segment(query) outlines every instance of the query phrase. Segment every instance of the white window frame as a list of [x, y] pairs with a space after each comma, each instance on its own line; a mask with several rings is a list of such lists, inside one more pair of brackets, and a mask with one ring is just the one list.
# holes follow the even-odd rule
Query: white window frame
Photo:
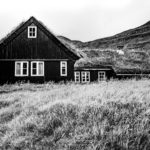
[[[28, 38], [36, 38], [37, 36], [37, 27], [32, 25], [30, 26], [28, 26]], [[33, 28], [35, 29], [35, 35], [33, 36], [34, 35], [30, 36], [30, 29]]]
[[[98, 74], [98, 81], [100, 82], [101, 81], [105, 81], [106, 79], [106, 72], [104, 71], [99, 71]], [[100, 78], [100, 73], [102, 73], [104, 75], [103, 78]]]
[[[60, 75], [63, 76], [67, 76], [67, 61], [61, 61], [60, 64]], [[63, 73], [63, 69], [65, 69], [65, 73]]]
[[[44, 76], [44, 63], [43, 61], [32, 61], [31, 64], [31, 76]], [[43, 65], [43, 70], [42, 74], [39, 74], [39, 63], [42, 63], [43, 64], [42, 67]], [[36, 74], [33, 74], [33, 63], [36, 63], [37, 68], [36, 69]]]
[[[90, 72], [88, 71], [82, 71], [81, 73], [82, 83], [89, 83], [90, 81]], [[87, 80], [87, 73], [89, 76], [89, 80]], [[85, 78], [85, 81], [83, 81], [83, 78]]]
[[[15, 64], [15, 76], [18, 77], [24, 77], [29, 75], [28, 69], [29, 67], [28, 63], [29, 65], [28, 61], [16, 61]], [[25, 74], [23, 74], [23, 68], [24, 70], [23, 65], [25, 62], [27, 65], [27, 73]], [[21, 65], [20, 74], [17, 74], [17, 64], [19, 63]]]
[[[79, 71], [75, 71], [74, 74], [75, 81], [76, 83], [80, 83], [80, 72]], [[79, 80], [77, 82], [77, 76]]]

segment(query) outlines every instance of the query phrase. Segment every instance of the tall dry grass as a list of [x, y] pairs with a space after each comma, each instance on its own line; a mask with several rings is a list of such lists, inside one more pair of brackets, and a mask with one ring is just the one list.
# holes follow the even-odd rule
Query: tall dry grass
[[85, 84], [63, 83], [58, 84], [50, 83], [41, 84], [17, 83], [13, 85], [4, 85], [0, 87], [0, 149], [25, 150], [25, 149], [38, 150], [128, 150], [146, 150], [150, 149], [150, 80], [145, 79], [137, 81], [135, 80], [113, 81], [106, 82]]

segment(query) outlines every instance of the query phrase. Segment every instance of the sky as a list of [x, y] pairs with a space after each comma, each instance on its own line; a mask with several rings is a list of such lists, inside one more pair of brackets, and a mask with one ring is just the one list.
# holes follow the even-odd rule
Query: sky
[[150, 0], [0, 0], [0, 38], [4, 37], [8, 33], [13, 29], [20, 23], [27, 20], [32, 16], [36, 17], [37, 19], [41, 21], [56, 35], [61, 35], [74, 40], [86, 41], [90, 41], [101, 38], [111, 36], [126, 30], [137, 27], [149, 21], [150, 21]]

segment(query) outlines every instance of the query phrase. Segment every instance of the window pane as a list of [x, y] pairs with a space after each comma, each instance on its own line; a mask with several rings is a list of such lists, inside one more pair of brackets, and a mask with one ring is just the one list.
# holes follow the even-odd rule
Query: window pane
[[19, 68], [19, 71], [21, 67], [21, 63], [17, 63], [16, 67], [18, 71]]
[[90, 80], [90, 72], [82, 72], [82, 81], [85, 82], [89, 82]]
[[42, 75], [44, 71], [43, 69], [44, 69], [43, 63], [39, 63], [39, 75]]
[[21, 74], [21, 63], [17, 63], [16, 68], [16, 74], [19, 75]]
[[65, 67], [66, 66], [65, 63], [62, 63], [62, 67]]
[[77, 72], [75, 72], [75, 76], [78, 76], [80, 74]]
[[65, 74], [66, 73], [66, 69], [64, 68], [62, 68], [62, 74]]
[[105, 72], [99, 72], [99, 81], [105, 80]]
[[32, 68], [36, 68], [37, 64], [36, 63], [32, 63]]
[[23, 68], [27, 68], [27, 63], [23, 63]]
[[67, 62], [61, 62], [61, 75], [63, 76], [67, 76]]
[[88, 71], [86, 74], [86, 80], [89, 81], [90, 81], [90, 75]]
[[28, 62], [23, 62], [19, 61], [21, 62], [16, 62], [15, 71], [15, 75], [18, 76], [24, 76], [28, 75]]
[[36, 32], [36, 26], [29, 26], [28, 29], [29, 29], [28, 32], [28, 37], [31, 38], [36, 38], [36, 34], [37, 30]]
[[75, 72], [75, 82], [80, 82], [80, 73], [79, 72]]
[[27, 69], [23, 69], [23, 75], [27, 75]]
[[82, 81], [85, 82], [86, 81], [85, 78], [85, 72], [82, 72]]
[[44, 74], [44, 62], [40, 62], [39, 61], [35, 62], [31, 62], [32, 66], [31, 65], [32, 70], [31, 71], [31, 75], [38, 76], [43, 76]]
[[76, 76], [76, 81], [79, 82], [80, 80], [79, 76]]
[[32, 72], [33, 75], [36, 75], [37, 73], [36, 69], [33, 69]]

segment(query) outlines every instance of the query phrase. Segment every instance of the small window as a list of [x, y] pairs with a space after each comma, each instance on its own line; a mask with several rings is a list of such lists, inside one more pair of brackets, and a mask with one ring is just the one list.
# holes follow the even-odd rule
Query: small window
[[105, 72], [103, 71], [99, 71], [98, 74], [98, 81], [104, 81], [106, 78]]
[[62, 76], [67, 76], [67, 62], [66, 61], [61, 61], [60, 68], [61, 77]]
[[44, 62], [37, 61], [33, 61], [32, 63], [31, 61], [31, 76], [44, 76]]
[[75, 81], [76, 83], [80, 83], [80, 72], [74, 72]]
[[28, 29], [28, 38], [36, 38], [37, 36], [37, 27], [35, 26], [29, 26]]
[[19, 61], [15, 62], [15, 76], [28, 76], [28, 62], [24, 61]]
[[90, 72], [89, 72], [85, 71], [87, 72], [82, 72], [82, 83], [90, 82]]

